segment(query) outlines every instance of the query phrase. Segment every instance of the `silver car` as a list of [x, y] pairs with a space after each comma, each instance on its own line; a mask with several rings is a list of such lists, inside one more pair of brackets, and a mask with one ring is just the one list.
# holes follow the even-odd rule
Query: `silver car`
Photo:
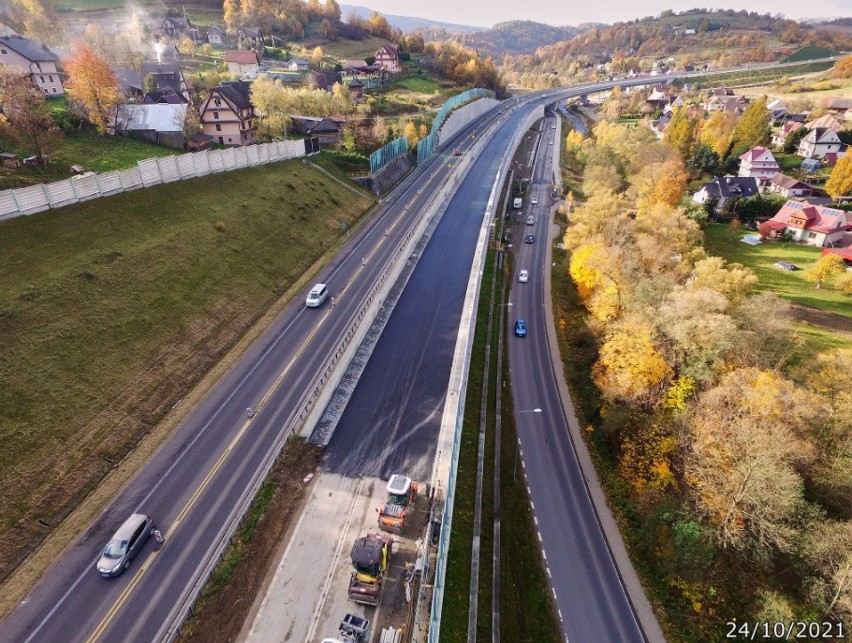
[[119, 528], [107, 544], [96, 566], [99, 573], [105, 577], [117, 576], [129, 567], [132, 560], [142, 548], [152, 533], [154, 528], [153, 518], [143, 514], [132, 514]]

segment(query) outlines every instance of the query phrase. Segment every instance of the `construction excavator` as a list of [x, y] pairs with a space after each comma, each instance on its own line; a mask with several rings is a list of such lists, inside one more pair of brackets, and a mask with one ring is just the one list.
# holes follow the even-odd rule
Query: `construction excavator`
[[387, 572], [391, 556], [393, 541], [391, 537], [376, 533], [370, 533], [365, 536], [358, 538], [353, 545], [350, 556], [353, 567], [348, 590], [349, 600], [368, 605], [378, 605], [382, 588]]
[[384, 507], [379, 510], [378, 525], [380, 529], [396, 533], [402, 532], [409, 514], [413, 512], [418, 488], [418, 484], [410, 478], [396, 473], [389, 480], [387, 486], [387, 497]]

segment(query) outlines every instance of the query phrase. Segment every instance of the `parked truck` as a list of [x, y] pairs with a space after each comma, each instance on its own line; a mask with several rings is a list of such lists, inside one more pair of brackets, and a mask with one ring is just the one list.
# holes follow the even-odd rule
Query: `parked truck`
[[409, 515], [413, 513], [419, 484], [405, 475], [394, 474], [389, 480], [387, 486], [387, 496], [385, 504], [379, 511], [378, 524], [380, 529], [396, 533], [402, 532]]
[[513, 208], [516, 209], [521, 209], [523, 204], [522, 198], [520, 197], [515, 197], [513, 201]]

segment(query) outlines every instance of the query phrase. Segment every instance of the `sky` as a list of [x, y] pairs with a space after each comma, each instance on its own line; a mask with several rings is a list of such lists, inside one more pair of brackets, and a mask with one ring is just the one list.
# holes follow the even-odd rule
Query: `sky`
[[575, 25], [586, 22], [601, 22], [610, 23], [657, 15], [666, 8], [678, 11], [699, 7], [756, 11], [760, 13], [782, 14], [793, 19], [824, 17], [852, 17], [852, 0], [608, 0], [604, 2], [584, 2], [577, 0], [427, 0], [345, 0], [345, 4], [364, 6], [387, 14], [417, 17], [476, 26], [490, 26], [499, 22], [526, 19], [558, 26]]

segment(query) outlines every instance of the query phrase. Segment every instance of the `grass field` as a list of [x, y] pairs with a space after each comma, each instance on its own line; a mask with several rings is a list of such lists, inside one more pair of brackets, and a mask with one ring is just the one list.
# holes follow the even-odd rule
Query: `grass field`
[[350, 59], [355, 60], [359, 60], [369, 56], [374, 56], [375, 52], [382, 46], [391, 42], [388, 39], [372, 36], [359, 41], [353, 40], [344, 40], [332, 41], [322, 45], [324, 52], [328, 56], [342, 60]]
[[816, 46], [805, 46], [789, 56], [781, 60], [782, 63], [806, 61], [816, 59], [825, 58], [837, 55], [836, 51], [824, 47]]
[[341, 238], [341, 223], [351, 226], [373, 202], [366, 194], [359, 196], [299, 160], [155, 187], [0, 223], [0, 336], [0, 439], [5, 447], [0, 452], [0, 579], [8, 572], [16, 557], [45, 532], [35, 521], [37, 517], [53, 527], [137, 443], [277, 299], [290, 288]]
[[[742, 94], [749, 97], [757, 97], [768, 94], [774, 98], [779, 98], [783, 100], [811, 100], [818, 102], [825, 98], [842, 97], [848, 97], [852, 96], [852, 79], [832, 79], [831, 83], [836, 84], [836, 88], [818, 91], [809, 91], [797, 92], [785, 91], [786, 87], [780, 87], [772, 83], [760, 86], [744, 88], [738, 91]], [[806, 84], [811, 81], [805, 81]]]
[[[70, 169], [73, 164], [80, 164], [88, 171], [104, 172], [119, 169], [124, 169], [134, 166], [138, 160], [184, 153], [184, 151], [155, 145], [130, 138], [101, 136], [88, 130], [77, 130], [64, 137], [56, 149], [49, 153], [51, 161], [49, 165], [39, 168], [22, 167], [18, 169], [10, 169], [0, 168], [0, 189], [5, 189], [61, 180], [69, 178], [72, 174]], [[0, 138], [0, 146], [5, 151], [16, 153], [23, 157], [33, 155], [33, 150]]]
[[437, 90], [439, 91], [445, 87], [442, 84], [436, 80], [429, 78], [410, 76], [394, 84], [416, 92], [423, 93], [431, 93]]
[[[810, 266], [821, 256], [821, 249], [789, 242], [765, 242], [755, 247], [738, 240], [744, 235], [739, 232], [733, 240], [727, 225], [721, 224], [712, 224], [707, 227], [705, 245], [709, 254], [720, 256], [729, 261], [740, 263], [752, 269], [759, 277], [758, 290], [772, 292], [793, 302], [846, 316], [852, 318], [852, 298], [837, 290], [827, 287], [817, 290], [815, 286], [804, 279], [803, 270]], [[773, 264], [780, 260], [791, 262], [802, 269], [793, 273], [774, 268]]]

